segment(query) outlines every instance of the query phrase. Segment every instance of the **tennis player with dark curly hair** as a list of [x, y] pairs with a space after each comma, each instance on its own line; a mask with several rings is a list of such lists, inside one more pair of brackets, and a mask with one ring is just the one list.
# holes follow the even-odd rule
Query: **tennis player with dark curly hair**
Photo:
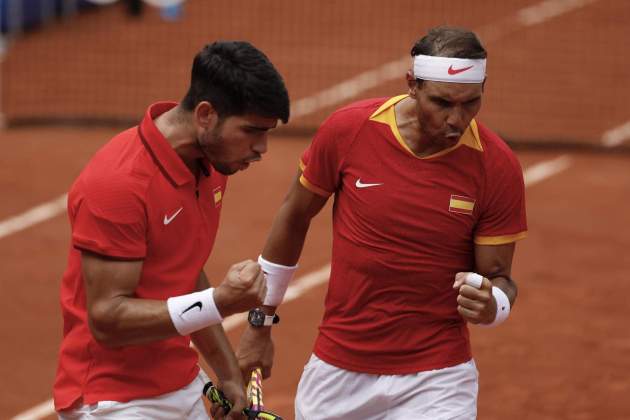
[[[71, 250], [60, 290], [64, 327], [54, 391], [55, 406], [61, 419], [208, 419], [201, 397], [205, 380], [200, 375], [197, 352], [190, 346], [191, 340], [219, 377], [219, 387], [235, 405], [228, 418], [240, 418], [246, 403], [243, 380], [236, 358], [220, 324], [223, 317], [260, 305], [267, 289], [258, 263], [245, 260], [232, 266], [221, 284], [211, 288], [203, 270], [215, 240], [228, 175], [247, 168], [267, 151], [267, 132], [289, 118], [289, 98], [282, 78], [265, 55], [249, 43], [225, 41], [207, 45], [194, 58], [190, 88], [181, 103], [162, 102], [151, 105], [139, 125], [117, 135], [92, 158], [72, 186], [67, 200], [72, 232]], [[215, 418], [224, 418], [223, 410], [214, 406]]]

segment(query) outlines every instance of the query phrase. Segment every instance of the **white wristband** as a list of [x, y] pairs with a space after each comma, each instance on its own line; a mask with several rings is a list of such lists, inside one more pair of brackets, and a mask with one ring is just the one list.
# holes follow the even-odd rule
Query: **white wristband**
[[510, 302], [507, 296], [503, 290], [498, 287], [494, 286], [492, 288], [492, 295], [494, 296], [496, 303], [496, 315], [494, 321], [488, 324], [478, 324], [479, 326], [484, 327], [494, 327], [499, 325], [505, 321], [509, 316], [511, 307]]
[[215, 304], [213, 296], [214, 288], [210, 288], [200, 291], [167, 299], [167, 307], [172, 321], [176, 329], [180, 335], [187, 335], [208, 326], [221, 323], [223, 319]]
[[291, 266], [280, 265], [266, 260], [260, 254], [258, 261], [265, 275], [267, 288], [267, 293], [263, 303], [265, 305], [277, 307], [281, 304], [289, 284], [298, 266], [297, 265]]

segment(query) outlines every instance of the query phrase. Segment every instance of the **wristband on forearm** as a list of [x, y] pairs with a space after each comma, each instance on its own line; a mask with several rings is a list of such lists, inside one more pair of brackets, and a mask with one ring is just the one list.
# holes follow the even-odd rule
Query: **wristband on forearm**
[[223, 319], [216, 306], [213, 296], [214, 288], [210, 288], [200, 291], [167, 299], [167, 307], [172, 321], [176, 329], [180, 335], [188, 335], [203, 328], [216, 324], [220, 324]]
[[492, 295], [494, 296], [496, 303], [496, 313], [494, 321], [488, 324], [477, 324], [483, 327], [494, 327], [499, 325], [505, 321], [509, 316], [511, 307], [510, 302], [507, 296], [503, 290], [496, 286], [492, 286]]
[[[496, 313], [494, 321], [488, 324], [478, 324], [479, 326], [486, 327], [495, 327], [502, 323], [508, 318], [511, 307], [509, 299], [503, 290], [496, 286], [492, 286], [492, 294], [496, 302]], [[483, 277], [479, 274], [472, 272], [466, 274], [465, 283], [476, 288], [481, 288]], [[498, 276], [502, 278], [506, 276]]]
[[266, 260], [260, 255], [258, 259], [258, 262], [265, 274], [267, 291], [263, 304], [269, 306], [278, 306], [281, 304], [289, 284], [298, 266], [287, 266], [271, 262]]

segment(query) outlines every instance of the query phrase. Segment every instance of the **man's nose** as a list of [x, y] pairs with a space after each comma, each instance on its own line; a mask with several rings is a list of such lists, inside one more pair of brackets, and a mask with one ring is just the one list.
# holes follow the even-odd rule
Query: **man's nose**
[[464, 129], [464, 114], [463, 109], [459, 106], [453, 106], [449, 111], [446, 121], [448, 125], [456, 128], [463, 132]]
[[253, 144], [252, 150], [257, 153], [262, 155], [263, 154], [267, 152], [267, 146], [268, 140], [267, 133], [266, 133], [262, 135], [260, 139]]

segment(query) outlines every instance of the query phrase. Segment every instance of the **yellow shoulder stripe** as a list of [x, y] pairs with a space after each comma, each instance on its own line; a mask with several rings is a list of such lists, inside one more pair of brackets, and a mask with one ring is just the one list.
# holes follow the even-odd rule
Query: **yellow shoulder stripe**
[[323, 197], [329, 197], [332, 193], [318, 187], [313, 184], [306, 179], [303, 174], [300, 177], [300, 182], [302, 186], [303, 186], [310, 191], [314, 193]]
[[474, 239], [474, 243], [480, 245], [499, 245], [506, 244], [518, 241], [527, 237], [527, 231], [523, 231], [512, 235], [498, 236], [476, 236]]

